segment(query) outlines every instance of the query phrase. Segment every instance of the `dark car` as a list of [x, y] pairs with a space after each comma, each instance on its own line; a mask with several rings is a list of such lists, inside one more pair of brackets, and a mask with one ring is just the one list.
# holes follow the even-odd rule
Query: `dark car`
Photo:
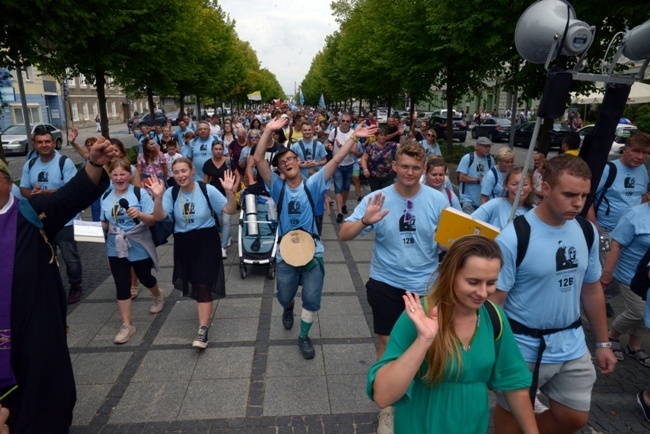
[[480, 125], [476, 125], [471, 131], [472, 138], [476, 139], [479, 137], [488, 137], [493, 142], [504, 140], [505, 141], [509, 140], [511, 127], [511, 122], [509, 119], [492, 117], [494, 118], [486, 118]]
[[151, 127], [155, 124], [163, 126], [167, 123], [167, 116], [161, 111], [155, 111], [155, 118], [153, 123], [149, 112], [145, 113], [142, 117], [135, 117], [128, 120], [127, 125], [128, 129], [131, 130], [134, 122], [137, 118], [138, 121], [136, 125], [137, 126], [143, 123]]
[[172, 111], [167, 113], [167, 119], [169, 119], [170, 120], [172, 125], [175, 126], [177, 126], [180, 118], [180, 111], [176, 110], [177, 111]]
[[[528, 147], [531, 141], [536, 122], [529, 121], [521, 125], [515, 129], [514, 140], [514, 146]], [[571, 130], [566, 124], [555, 122], [550, 132], [550, 149], [560, 149], [565, 134]], [[541, 133], [541, 131], [537, 139], [537, 144], [539, 144]]]
[[[446, 139], [447, 135], [447, 118], [437, 114], [433, 114], [428, 124], [429, 128], [433, 128], [439, 138]], [[462, 117], [455, 117], [452, 119], [453, 123], [453, 139], [457, 139], [462, 143], [466, 142], [467, 128], [468, 128], [467, 124]]]

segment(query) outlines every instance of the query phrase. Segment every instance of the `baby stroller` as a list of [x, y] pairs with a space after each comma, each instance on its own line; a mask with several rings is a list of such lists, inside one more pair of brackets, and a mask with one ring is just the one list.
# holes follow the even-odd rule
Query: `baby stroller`
[[262, 192], [258, 190], [245, 189], [240, 196], [240, 203], [241, 209], [239, 223], [239, 266], [241, 279], [245, 279], [248, 271], [248, 265], [268, 265], [268, 278], [272, 280], [275, 276], [277, 244], [278, 240], [277, 225], [277, 214], [273, 200], [266, 191]]

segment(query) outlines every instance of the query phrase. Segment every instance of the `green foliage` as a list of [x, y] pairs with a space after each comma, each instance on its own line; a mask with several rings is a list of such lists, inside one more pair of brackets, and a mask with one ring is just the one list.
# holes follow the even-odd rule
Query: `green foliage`
[[458, 164], [463, 156], [468, 153], [475, 151], [475, 147], [470, 145], [466, 146], [461, 144], [455, 145], [449, 149], [445, 140], [439, 140], [438, 142], [445, 162], [453, 164]]

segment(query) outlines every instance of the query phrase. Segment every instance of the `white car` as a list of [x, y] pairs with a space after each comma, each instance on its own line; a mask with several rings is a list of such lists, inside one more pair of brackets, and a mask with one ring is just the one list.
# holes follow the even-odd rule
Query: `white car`
[[[11, 153], [18, 154], [27, 155], [31, 148], [27, 137], [25, 133], [25, 124], [21, 125], [11, 125], [1, 133], [0, 132], [3, 150], [7, 154]], [[56, 150], [61, 150], [63, 140], [61, 130], [60, 130], [48, 123], [39, 123], [32, 125], [32, 135], [37, 128], [44, 129], [52, 133], [55, 143]]]
[[377, 122], [380, 123], [386, 123], [388, 118], [388, 111], [385, 109], [377, 109], [376, 116]]
[[[610, 150], [610, 154], [621, 154], [626, 140], [631, 136], [637, 133], [639, 129], [635, 126], [630, 124], [618, 124], [616, 128], [616, 132], [612, 146]], [[586, 135], [593, 133], [596, 124], [586, 126], [577, 131], [580, 136], [581, 146]]]

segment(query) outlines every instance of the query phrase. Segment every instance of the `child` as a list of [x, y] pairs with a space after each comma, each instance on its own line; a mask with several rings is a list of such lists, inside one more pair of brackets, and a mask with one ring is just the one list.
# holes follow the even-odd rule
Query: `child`
[[172, 163], [183, 156], [178, 152], [178, 144], [175, 139], [171, 139], [171, 140], [167, 142], [167, 153], [165, 153], [166, 162], [167, 166], [167, 175], [168, 173], [167, 185], [171, 187], [172, 186], [177, 185], [172, 175]]

